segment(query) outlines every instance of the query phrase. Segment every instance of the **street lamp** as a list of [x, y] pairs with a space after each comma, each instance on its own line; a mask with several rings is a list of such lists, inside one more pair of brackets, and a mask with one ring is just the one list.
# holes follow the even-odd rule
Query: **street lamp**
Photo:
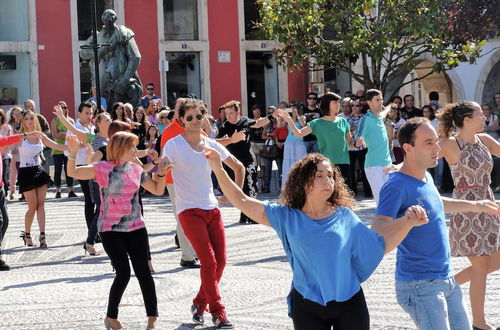
[[98, 112], [102, 112], [101, 103], [101, 98], [99, 69], [98, 50], [102, 47], [111, 45], [106, 43], [100, 44], [97, 43], [97, 17], [96, 0], [91, 0], [91, 11], [92, 33], [92, 43], [84, 45], [79, 48], [84, 49], [92, 49], [94, 56], [94, 74], [96, 90], [96, 98], [97, 108]]

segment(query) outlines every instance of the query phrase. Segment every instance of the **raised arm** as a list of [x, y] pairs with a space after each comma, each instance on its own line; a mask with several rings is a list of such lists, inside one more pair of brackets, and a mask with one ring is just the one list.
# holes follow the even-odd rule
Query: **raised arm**
[[263, 225], [270, 226], [269, 220], [266, 215], [263, 202], [245, 195], [235, 182], [232, 181], [223, 167], [220, 155], [216, 150], [205, 146], [205, 154], [210, 166], [217, 178], [220, 186], [225, 196], [234, 206], [242, 211], [246, 215], [253, 220]]
[[488, 134], [478, 134], [478, 136], [483, 143], [484, 144], [485, 144], [491, 154], [497, 157], [500, 157], [500, 143]]
[[407, 235], [408, 233], [413, 227], [423, 225], [429, 222], [425, 211], [422, 207], [415, 205], [407, 209], [404, 216], [396, 219], [386, 216], [382, 216], [378, 215], [374, 217], [372, 224], [371, 229], [383, 236], [385, 241], [385, 253], [387, 254], [399, 245]]
[[70, 131], [77, 136], [80, 141], [84, 143], [88, 143], [88, 138], [87, 133], [77, 128], [65, 117], [62, 109], [60, 105], [56, 105], [55, 107], [54, 105], [54, 110], [53, 114], [57, 116], [64, 126]]
[[287, 112], [283, 110], [279, 109], [278, 109], [273, 113], [277, 113], [280, 117], [284, 119], [284, 120], [288, 125], [293, 135], [298, 138], [301, 138], [308, 135], [312, 133], [312, 128], [308, 125], [300, 129], [297, 128], [294, 123], [293, 120]]

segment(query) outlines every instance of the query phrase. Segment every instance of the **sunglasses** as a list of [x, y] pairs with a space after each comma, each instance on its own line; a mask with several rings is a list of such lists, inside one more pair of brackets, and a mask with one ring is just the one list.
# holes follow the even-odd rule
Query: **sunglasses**
[[317, 100], [317, 98], [313, 97], [308, 97], [308, 100]]
[[151, 90], [150, 91], [154, 90], [154, 88], [147, 88], [147, 90]]
[[193, 120], [195, 117], [198, 120], [202, 120], [203, 116], [204, 115], [199, 114], [194, 116], [192, 115], [186, 116], [186, 120], [189, 122]]

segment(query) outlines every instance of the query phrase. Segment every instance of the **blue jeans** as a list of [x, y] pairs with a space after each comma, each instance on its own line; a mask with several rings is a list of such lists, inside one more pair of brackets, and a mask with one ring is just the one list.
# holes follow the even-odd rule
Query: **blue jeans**
[[443, 280], [439, 279], [433, 280], [422, 280], [406, 282], [400, 281], [396, 281], [396, 295], [398, 303], [410, 316], [419, 330], [470, 330], [472, 327], [465, 308], [463, 296], [460, 287], [455, 281], [453, 277]]

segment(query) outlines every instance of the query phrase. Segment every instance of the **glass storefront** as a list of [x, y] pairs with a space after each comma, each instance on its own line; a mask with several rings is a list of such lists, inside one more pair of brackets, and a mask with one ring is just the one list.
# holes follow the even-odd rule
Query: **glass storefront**
[[29, 27], [28, 4], [28, 0], [0, 0], [0, 41], [29, 41]]
[[7, 105], [18, 104], [22, 104], [26, 99], [31, 98], [30, 60], [30, 55], [27, 53], [0, 53], [0, 105], [4, 110], [8, 110]]
[[169, 64], [169, 70], [166, 74], [167, 88], [167, 103], [170, 108], [173, 109], [175, 104], [175, 100], [179, 97], [184, 97], [189, 95], [196, 96], [196, 98], [201, 98], [200, 58], [199, 53], [195, 52], [166, 52], [166, 60]]
[[199, 38], [198, 15], [197, 0], [163, 0], [164, 33], [164, 40], [198, 40]]
[[248, 109], [249, 111], [254, 104], [263, 107], [262, 110], [266, 109], [272, 105], [277, 106], [279, 102], [278, 67], [276, 61], [271, 52], [246, 52], [247, 91]]

